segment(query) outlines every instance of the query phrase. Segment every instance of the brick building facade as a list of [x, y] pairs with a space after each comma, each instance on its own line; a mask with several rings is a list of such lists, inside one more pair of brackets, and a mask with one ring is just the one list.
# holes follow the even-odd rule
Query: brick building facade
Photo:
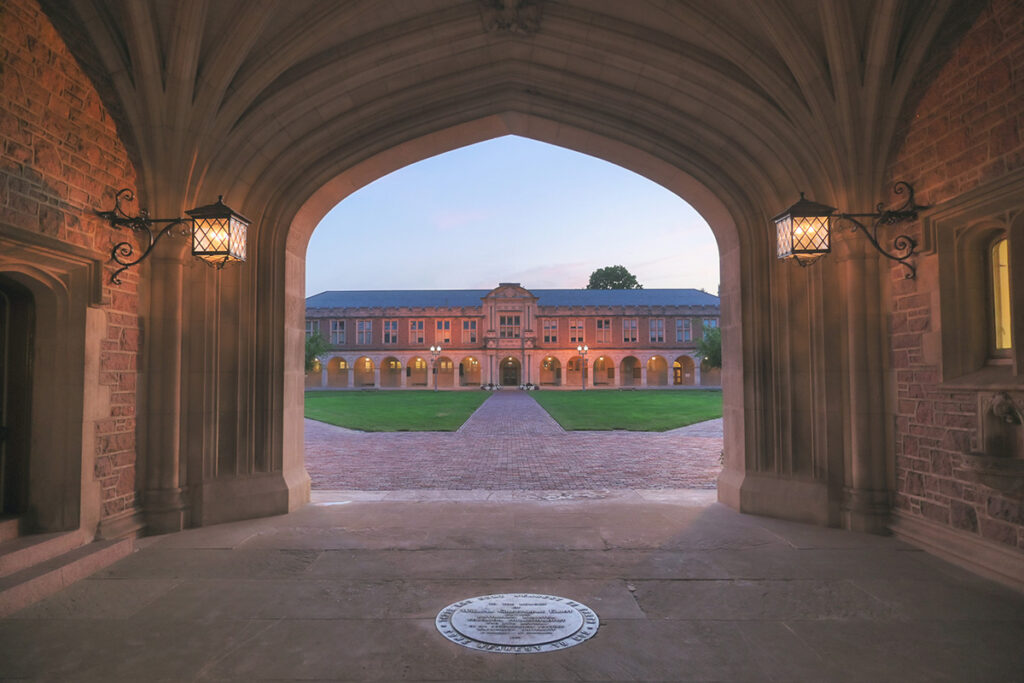
[[[503, 283], [493, 290], [324, 292], [306, 299], [306, 334], [320, 333], [331, 346], [306, 378], [306, 387], [365, 388], [411, 388], [432, 386], [434, 373], [439, 387], [474, 388], [484, 385], [537, 385], [548, 388], [575, 388], [719, 386], [720, 369], [704, 367], [696, 349], [705, 327], [719, 326], [718, 297], [693, 289], [617, 290], [526, 290], [517, 283]], [[435, 363], [426, 348], [437, 345], [443, 348]], [[589, 347], [582, 362], [578, 348]]]

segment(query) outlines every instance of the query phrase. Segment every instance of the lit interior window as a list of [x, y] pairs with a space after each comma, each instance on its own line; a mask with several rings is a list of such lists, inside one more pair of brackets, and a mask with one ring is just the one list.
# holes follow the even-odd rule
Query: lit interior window
[[994, 337], [994, 345], [996, 350], [1004, 350], [1012, 348], [1010, 305], [1010, 290], [1008, 241], [1004, 238], [996, 242], [991, 249]]

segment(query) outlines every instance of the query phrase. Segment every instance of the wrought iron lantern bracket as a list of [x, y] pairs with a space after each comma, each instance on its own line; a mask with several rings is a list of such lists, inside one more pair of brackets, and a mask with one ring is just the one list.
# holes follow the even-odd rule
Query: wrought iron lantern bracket
[[[835, 217], [850, 223], [852, 232], [860, 231], [877, 251], [888, 259], [898, 262], [906, 269], [905, 279], [916, 279], [916, 267], [908, 261], [916, 251], [917, 241], [909, 235], [903, 234], [897, 235], [893, 240], [893, 251], [885, 250], [878, 236], [879, 227], [885, 225], [893, 225], [917, 219], [919, 211], [930, 207], [916, 203], [913, 186], [903, 180], [894, 183], [893, 192], [898, 195], [906, 195], [904, 202], [896, 208], [885, 209], [883, 204], [879, 202], [874, 213], [839, 213]], [[861, 221], [863, 217], [871, 220], [870, 227]]]
[[[137, 215], [133, 216], [127, 214], [121, 206], [122, 201], [131, 202], [136, 199], [132, 190], [126, 188], [118, 191], [115, 196], [115, 207], [108, 211], [97, 211], [96, 214], [108, 222], [112, 228], [127, 228], [138, 234], [144, 235], [145, 247], [141, 255], [134, 259], [135, 245], [128, 241], [123, 241], [114, 245], [111, 252], [111, 259], [120, 266], [111, 276], [111, 283], [122, 284], [119, 276], [124, 271], [139, 264], [148, 257], [159, 240], [177, 227], [179, 236], [188, 237], [191, 231], [186, 227], [191, 218], [150, 218], [146, 209], [140, 209]], [[167, 224], [158, 231], [154, 231], [155, 224]]]

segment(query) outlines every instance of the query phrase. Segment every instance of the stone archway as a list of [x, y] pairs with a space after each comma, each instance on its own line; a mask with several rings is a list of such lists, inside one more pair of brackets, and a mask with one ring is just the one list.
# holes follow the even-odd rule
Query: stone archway
[[353, 386], [357, 388], [362, 387], [371, 387], [376, 385], [376, 365], [371, 358], [364, 356], [357, 359], [353, 366]]
[[481, 365], [479, 359], [473, 356], [465, 357], [460, 363], [458, 374], [458, 386], [468, 387], [471, 386], [479, 386], [481, 383]]
[[620, 381], [620, 385], [628, 387], [639, 386], [642, 384], [642, 365], [638, 358], [634, 356], [626, 356], [620, 363], [619, 371]]
[[562, 384], [562, 367], [560, 361], [553, 356], [546, 356], [541, 361], [538, 374], [538, 384], [550, 386], [558, 386]]
[[498, 374], [499, 378], [499, 383], [504, 386], [517, 386], [522, 383], [522, 369], [521, 364], [518, 359], [512, 356], [507, 356], [500, 361]]
[[695, 376], [695, 365], [693, 359], [688, 356], [678, 356], [673, 363], [673, 373], [672, 384], [677, 386], [684, 385], [693, 385], [696, 383]]
[[596, 386], [606, 386], [615, 384], [616, 371], [614, 359], [602, 355], [595, 359], [593, 365], [593, 384]]
[[383, 359], [380, 364], [380, 388], [398, 388], [402, 386], [402, 374], [404, 371], [401, 361], [394, 357], [389, 356]]
[[668, 368], [666, 360], [660, 356], [653, 356], [647, 360], [647, 370], [646, 374], [647, 386], [668, 386]]
[[429, 373], [428, 362], [420, 356], [416, 356], [406, 361], [407, 371], [407, 386], [412, 387], [419, 386], [428, 387]]

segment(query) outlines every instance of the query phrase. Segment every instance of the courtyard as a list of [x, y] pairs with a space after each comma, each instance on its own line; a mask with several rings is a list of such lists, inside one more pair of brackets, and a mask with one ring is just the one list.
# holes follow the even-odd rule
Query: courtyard
[[722, 431], [721, 418], [663, 432], [589, 431], [565, 431], [528, 393], [517, 391], [495, 392], [456, 432], [361, 432], [307, 419], [305, 423], [306, 465], [315, 489], [390, 490], [417, 489], [478, 490], [567, 490], [681, 488], [714, 489], [721, 467]]

